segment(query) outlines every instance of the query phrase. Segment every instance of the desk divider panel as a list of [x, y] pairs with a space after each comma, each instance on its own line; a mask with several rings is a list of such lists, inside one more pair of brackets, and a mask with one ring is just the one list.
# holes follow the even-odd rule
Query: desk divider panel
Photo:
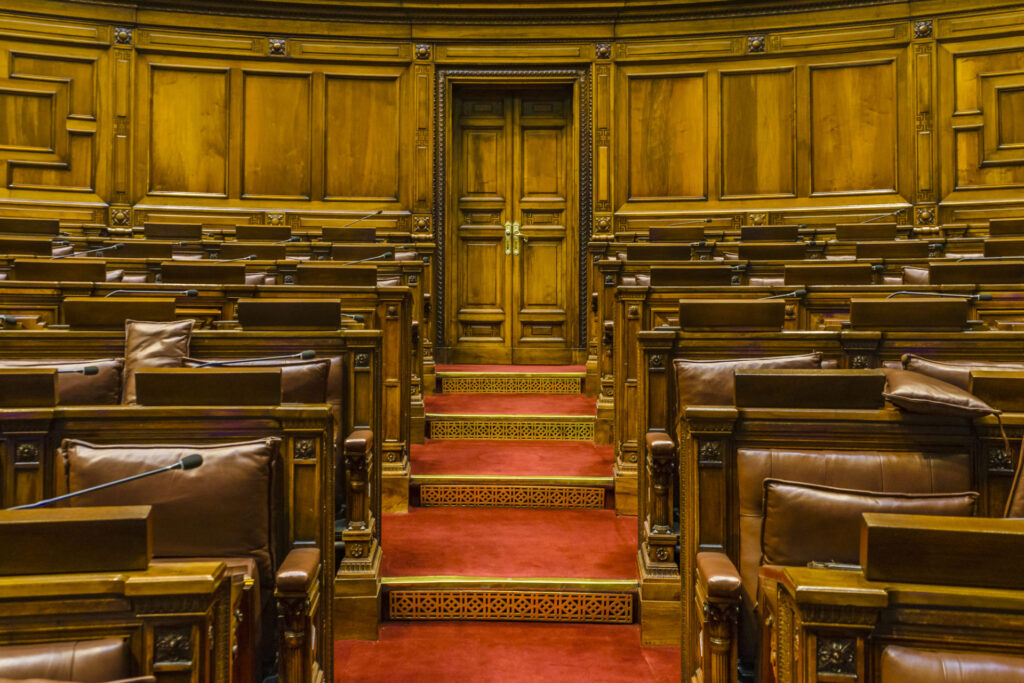
[[650, 286], [731, 286], [734, 274], [732, 266], [728, 265], [710, 264], [706, 265], [668, 266], [652, 266], [650, 270]]
[[820, 265], [808, 264], [787, 264], [784, 268], [784, 285], [868, 285], [873, 284], [874, 273], [872, 265], [867, 263], [853, 263], [849, 264]]
[[239, 299], [236, 306], [236, 313], [239, 323], [243, 329], [286, 329], [339, 330], [341, 318], [341, 302], [335, 299]]
[[740, 226], [740, 241], [747, 241], [796, 242], [799, 238], [800, 225], [770, 225], [766, 226]]
[[772, 370], [750, 370], [735, 373], [735, 405], [739, 408], [768, 408], [843, 409], [877, 410], [884, 406], [883, 393], [886, 381], [884, 372], [877, 370], [776, 369]]
[[898, 233], [896, 223], [886, 223], [844, 224], [835, 224], [835, 237], [837, 241], [895, 241]]
[[201, 368], [146, 368], [136, 371], [137, 404], [147, 406], [243, 406], [252, 405], [275, 406], [281, 404], [281, 368], [235, 368], [228, 366]]
[[59, 226], [59, 221], [55, 219], [27, 218], [12, 217], [0, 217], [0, 233], [7, 235], [45, 235], [56, 236], [60, 233]]
[[890, 299], [850, 298], [850, 324], [852, 329], [867, 330], [906, 329], [937, 330], [962, 330], [966, 328], [970, 307], [968, 298], [910, 297], [901, 297]]
[[856, 244], [855, 253], [857, 259], [885, 258], [890, 259], [925, 259], [931, 254], [931, 247], [928, 241], [921, 240], [892, 240], [894, 241], [866, 242], [860, 242]]
[[0, 238], [0, 254], [5, 254], [35, 256], [44, 256], [48, 257], [52, 255], [53, 247], [53, 241], [47, 238], [12, 237], [4, 236]]
[[292, 227], [285, 225], [279, 226], [263, 225], [239, 224], [235, 226], [235, 238], [239, 241], [283, 241], [292, 237]]
[[740, 300], [706, 300], [693, 299], [679, 301], [679, 327], [684, 330], [716, 329], [729, 328], [737, 330], [766, 330], [779, 331], [784, 327], [786, 301], [780, 299], [768, 300], [762, 299]]
[[626, 245], [626, 257], [628, 261], [687, 261], [691, 259], [691, 249], [688, 244], [670, 243], [639, 243]]
[[363, 227], [357, 228], [353, 227], [333, 226], [328, 225], [321, 228], [321, 239], [326, 242], [352, 244], [371, 244], [375, 242], [376, 238], [376, 228], [372, 227]]
[[282, 260], [287, 258], [286, 245], [259, 243], [235, 242], [223, 242], [218, 244], [218, 259], [229, 259], [244, 258], [251, 255], [262, 260]]
[[161, 263], [162, 282], [167, 283], [200, 284], [245, 284], [245, 265], [241, 263], [205, 263], [196, 261], [186, 262], [175, 262], [170, 261]]
[[57, 405], [58, 391], [57, 381], [58, 377], [56, 369], [24, 368], [5, 368], [0, 371], [0, 408], [52, 407]]
[[990, 261], [975, 259], [961, 262], [949, 261], [933, 261], [929, 263], [929, 274], [930, 284], [936, 285], [959, 284], [993, 284], [998, 283], [1017, 284], [1024, 283], [1024, 255], [1021, 261]]
[[663, 242], [696, 242], [704, 240], [705, 236], [704, 234], [705, 228], [701, 226], [650, 226], [648, 234], [649, 242], [654, 243]]
[[103, 259], [62, 259], [58, 260], [32, 259], [16, 259], [13, 266], [13, 279], [18, 280], [47, 282], [104, 282], [106, 278], [106, 265]]
[[985, 257], [999, 257], [1020, 256], [1024, 257], [1024, 239], [1016, 238], [998, 238], [994, 239], [986, 239], [984, 242], [983, 253]]
[[737, 243], [739, 260], [802, 260], [807, 258], [807, 247], [806, 243], [790, 242], [756, 242], [752, 243]]
[[337, 264], [310, 264], [302, 263], [297, 266], [295, 281], [297, 285], [355, 286], [363, 286], [372, 287], [377, 285], [377, 266], [370, 264], [363, 264], [348, 266], [344, 266]]
[[196, 223], [187, 223], [183, 224], [175, 223], [145, 223], [143, 226], [143, 232], [146, 239], [190, 240], [195, 241], [201, 240], [203, 235], [203, 225]]
[[176, 319], [176, 299], [171, 297], [115, 297], [109, 298], [87, 297], [66, 297], [62, 305], [64, 322], [74, 329], [114, 329], [123, 330], [126, 319], [156, 322], [172, 321]]

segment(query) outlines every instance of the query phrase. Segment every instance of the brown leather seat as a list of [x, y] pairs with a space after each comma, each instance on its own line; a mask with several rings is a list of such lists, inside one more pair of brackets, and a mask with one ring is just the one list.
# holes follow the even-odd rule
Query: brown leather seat
[[[24, 681], [31, 680], [75, 681], [82, 683], [100, 683], [127, 679], [132, 674], [129, 649], [126, 641], [120, 637], [94, 640], [0, 646], [0, 682], [10, 680]], [[152, 681], [156, 679], [147, 676], [129, 679], [135, 681]]]
[[1024, 657], [970, 652], [934, 651], [898, 646], [887, 646], [881, 655], [881, 683], [1024, 683]]

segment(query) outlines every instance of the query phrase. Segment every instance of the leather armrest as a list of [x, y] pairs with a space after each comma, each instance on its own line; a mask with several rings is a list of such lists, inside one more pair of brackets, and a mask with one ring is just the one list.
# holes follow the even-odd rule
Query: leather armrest
[[344, 453], [366, 453], [373, 449], [373, 434], [372, 430], [354, 430], [344, 441]]
[[670, 457], [675, 453], [676, 446], [670, 435], [665, 432], [656, 432], [652, 431], [646, 433], [646, 442], [647, 450], [655, 456], [663, 456]]
[[305, 547], [291, 550], [279, 568], [275, 579], [277, 590], [281, 592], [292, 593], [306, 593], [317, 576], [320, 563], [320, 552], [319, 548]]
[[698, 552], [696, 559], [697, 579], [704, 590], [705, 595], [711, 597], [740, 599], [741, 578], [738, 571], [728, 556], [722, 552]]

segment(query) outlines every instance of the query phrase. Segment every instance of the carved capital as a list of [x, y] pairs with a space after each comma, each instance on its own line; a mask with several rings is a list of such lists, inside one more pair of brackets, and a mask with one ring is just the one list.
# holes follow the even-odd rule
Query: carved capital
[[723, 446], [721, 440], [708, 440], [702, 442], [698, 449], [698, 463], [701, 465], [709, 465], [720, 466], [723, 462]]
[[933, 24], [931, 20], [920, 20], [914, 22], [914, 39], [920, 39], [931, 38], [933, 35]]

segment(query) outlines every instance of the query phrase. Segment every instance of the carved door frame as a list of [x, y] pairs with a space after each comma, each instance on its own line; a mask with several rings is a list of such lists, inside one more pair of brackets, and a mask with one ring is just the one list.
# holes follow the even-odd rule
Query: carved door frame
[[482, 85], [532, 85], [567, 84], [573, 86], [573, 104], [576, 109], [579, 145], [578, 156], [578, 179], [577, 278], [578, 282], [577, 339], [572, 351], [585, 352], [587, 347], [587, 247], [592, 233], [593, 215], [593, 150], [591, 70], [589, 66], [550, 68], [474, 68], [462, 66], [444, 67], [438, 66], [435, 70], [434, 97], [434, 149], [433, 170], [434, 202], [432, 219], [435, 230], [434, 296], [435, 354], [442, 362], [447, 354], [445, 318], [446, 302], [446, 214], [449, 188], [448, 177], [448, 158], [452, 125], [449, 105], [453, 85], [464, 83]]

